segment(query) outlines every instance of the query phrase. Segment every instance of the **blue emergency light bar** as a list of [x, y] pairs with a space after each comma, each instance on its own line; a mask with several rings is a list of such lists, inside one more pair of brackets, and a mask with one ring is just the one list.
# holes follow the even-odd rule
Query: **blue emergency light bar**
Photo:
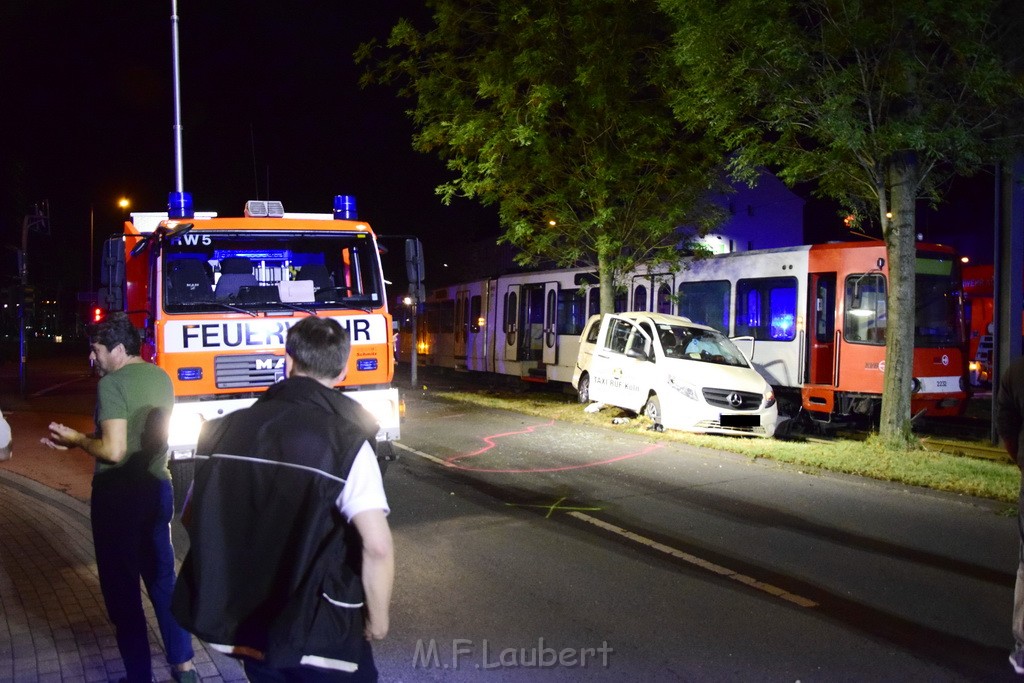
[[355, 196], [349, 195], [335, 195], [334, 200], [333, 212], [335, 220], [357, 220], [357, 209]]
[[191, 194], [187, 192], [170, 192], [168, 202], [168, 217], [172, 219], [193, 218], [194, 216], [193, 202]]

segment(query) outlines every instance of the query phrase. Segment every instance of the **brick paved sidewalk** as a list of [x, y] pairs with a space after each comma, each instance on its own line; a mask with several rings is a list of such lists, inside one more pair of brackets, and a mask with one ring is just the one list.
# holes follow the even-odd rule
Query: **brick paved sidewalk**
[[[91, 535], [88, 505], [29, 479], [0, 469], [0, 683], [69, 682], [80, 683], [115, 680], [124, 674], [111, 624], [107, 619], [98, 580]], [[194, 639], [196, 665], [203, 682], [242, 681], [246, 680], [237, 662], [208, 650]], [[154, 673], [158, 681], [172, 680], [150, 604], [145, 601], [149, 621]]]

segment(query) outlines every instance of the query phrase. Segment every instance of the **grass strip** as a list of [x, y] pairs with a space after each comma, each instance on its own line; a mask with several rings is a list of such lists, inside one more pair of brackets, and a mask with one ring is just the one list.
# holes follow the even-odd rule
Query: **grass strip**
[[[1016, 504], [1021, 474], [1013, 463], [965, 457], [927, 450], [897, 451], [885, 448], [879, 439], [870, 437], [866, 440], [839, 437], [833, 440], [785, 440], [694, 434], [671, 430], [658, 433], [650, 431], [651, 421], [615, 407], [606, 407], [598, 412], [587, 412], [572, 398], [560, 394], [545, 392], [486, 391], [482, 392], [438, 391], [430, 393], [446, 399], [568, 422], [637, 433], [656, 440], [675, 441], [699, 447], [735, 453], [754, 458], [762, 458], [808, 468], [860, 476], [885, 481]], [[628, 418], [627, 422], [612, 424], [614, 418]]]

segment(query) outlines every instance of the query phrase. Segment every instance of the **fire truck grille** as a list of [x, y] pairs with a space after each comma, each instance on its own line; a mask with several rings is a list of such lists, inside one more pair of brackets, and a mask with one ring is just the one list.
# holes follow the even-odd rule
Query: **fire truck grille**
[[244, 388], [258, 388], [267, 387], [273, 384], [284, 376], [284, 357], [268, 353], [264, 354], [220, 356], [214, 358], [214, 369], [217, 388], [223, 389]]
[[703, 395], [706, 401], [711, 405], [722, 408], [737, 410], [755, 410], [760, 407], [762, 400], [761, 394], [734, 391], [726, 389], [708, 388], [703, 388]]

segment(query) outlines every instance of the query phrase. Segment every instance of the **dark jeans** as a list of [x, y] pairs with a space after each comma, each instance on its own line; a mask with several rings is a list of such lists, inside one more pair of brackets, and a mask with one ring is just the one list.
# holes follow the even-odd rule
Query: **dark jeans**
[[170, 666], [193, 659], [191, 635], [177, 624], [170, 611], [175, 576], [174, 558], [170, 535], [170, 523], [173, 512], [173, 490], [170, 482], [151, 477], [108, 472], [94, 477], [91, 507], [92, 528], [101, 589], [109, 617], [115, 628], [117, 642], [129, 682], [149, 683], [152, 679], [152, 671], [147, 623], [143, 607], [139, 579], [143, 580], [155, 612]]
[[365, 640], [357, 671], [351, 673], [305, 666], [281, 669], [270, 668], [260, 662], [247, 658], [243, 659], [245, 673], [251, 683], [377, 683], [378, 673], [373, 657], [371, 644]]

